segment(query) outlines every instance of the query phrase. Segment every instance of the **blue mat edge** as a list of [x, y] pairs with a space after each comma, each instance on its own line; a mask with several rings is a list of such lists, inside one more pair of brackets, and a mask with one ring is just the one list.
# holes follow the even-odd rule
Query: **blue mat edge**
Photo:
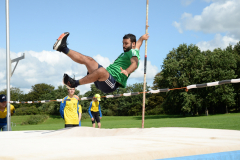
[[240, 160], [240, 150], [237, 150], [235, 151], [222, 152], [207, 154], [195, 155], [191, 156], [177, 157], [172, 158], [156, 159], [157, 160]]

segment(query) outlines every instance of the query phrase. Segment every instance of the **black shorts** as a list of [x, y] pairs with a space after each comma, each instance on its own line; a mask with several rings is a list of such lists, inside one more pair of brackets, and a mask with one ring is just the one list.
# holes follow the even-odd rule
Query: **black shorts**
[[93, 119], [92, 124], [96, 123], [95, 122], [96, 119], [97, 123], [100, 123], [99, 112], [100, 111], [96, 112], [92, 112], [91, 110], [91, 113], [93, 117], [94, 121]]
[[74, 127], [80, 126], [77, 124], [65, 124], [65, 128]]
[[[103, 92], [106, 93], [110, 93], [114, 91], [119, 87], [119, 83], [114, 79], [110, 73], [109, 74], [109, 78], [105, 81], [95, 81], [94, 83], [96, 87], [97, 88]], [[102, 65], [98, 64], [98, 68], [104, 67]], [[88, 72], [87, 74], [89, 74]]]

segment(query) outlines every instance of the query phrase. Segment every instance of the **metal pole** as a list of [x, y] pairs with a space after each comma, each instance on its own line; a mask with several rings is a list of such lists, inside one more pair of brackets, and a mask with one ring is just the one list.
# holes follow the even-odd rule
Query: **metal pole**
[[[11, 60], [9, 68], [10, 68], [10, 76], [11, 74], [10, 79], [12, 77], [15, 70], [17, 66], [19, 61], [25, 58], [25, 53], [23, 53], [23, 56], [16, 58], [12, 60]], [[14, 63], [12, 62], [17, 62], [13, 70], [12, 72], [11, 70], [11, 63]]]
[[11, 125], [10, 104], [10, 75], [11, 77], [10, 72], [10, 67], [11, 63], [10, 58], [10, 48], [9, 31], [9, 0], [6, 0], [6, 61], [7, 59], [6, 63], [7, 73], [6, 71], [7, 83], [7, 130], [10, 131]]
[[[143, 92], [143, 100], [142, 115], [142, 128], [144, 128], [144, 124], [145, 110], [145, 98], [146, 82], [146, 76], [147, 60], [147, 40], [145, 40], [145, 52], [144, 67], [144, 77]], [[146, 28], [145, 32], [147, 35], [148, 31], [148, 26], [149, 28], [148, 23], [148, 12], [149, 0], [147, 0], [146, 5]]]

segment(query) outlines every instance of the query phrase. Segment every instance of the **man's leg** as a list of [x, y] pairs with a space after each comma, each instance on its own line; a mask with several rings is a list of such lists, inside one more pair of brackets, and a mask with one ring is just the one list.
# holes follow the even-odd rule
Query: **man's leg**
[[87, 67], [88, 72], [91, 73], [98, 68], [98, 63], [92, 58], [88, 56], [86, 56], [80, 53], [73, 50], [70, 50], [67, 46], [67, 37], [68, 37], [70, 33], [66, 32], [62, 34], [61, 34], [59, 38], [57, 40], [53, 47], [53, 49], [64, 53], [69, 56], [72, 60], [78, 63], [83, 64]]
[[98, 70], [98, 63], [92, 58], [88, 56], [86, 56], [78, 52], [71, 50], [67, 47], [67, 45], [66, 41], [69, 34], [68, 32], [65, 32], [59, 37], [53, 47], [53, 49], [64, 53], [69, 56], [72, 60], [78, 63], [83, 64], [85, 65], [89, 73], [90, 74], [76, 82], [70, 77], [64, 75], [64, 83], [68, 85], [70, 87], [75, 87], [78, 85], [86, 84], [94, 82], [98, 80], [99, 81], [104, 81], [109, 78], [109, 74], [107, 70], [103, 68], [99, 68]]
[[[2, 131], [8, 131], [7, 126], [8, 125], [4, 125], [2, 128]], [[13, 131], [11, 129], [11, 125], [9, 131]]]
[[93, 118], [92, 123], [94, 129], [95, 127], [95, 116], [94, 112], [91, 111]]
[[99, 130], [101, 127], [101, 123], [99, 121], [98, 126]]
[[99, 116], [99, 112], [100, 111], [96, 112], [96, 119], [98, 126], [98, 128], [101, 128], [101, 125]]
[[98, 81], [106, 81], [109, 77], [110, 74], [109, 73], [105, 68], [101, 67], [102, 68], [99, 68], [95, 70], [94, 71], [83, 78], [79, 80], [75, 80], [70, 77], [66, 74], [64, 74], [64, 78], [63, 79], [64, 84], [65, 84], [70, 87], [73, 88], [77, 87], [78, 85], [82, 85], [92, 83]]
[[68, 54], [66, 55], [69, 57], [74, 61], [78, 63], [83, 64], [85, 65], [87, 69], [90, 74], [95, 70], [98, 69], [98, 63], [92, 58], [88, 56], [86, 56], [80, 53], [73, 50], [69, 50]]
[[107, 80], [109, 76], [109, 72], [104, 68], [103, 67], [99, 68], [98, 67], [98, 63], [92, 58], [88, 56], [82, 55], [82, 54], [72, 50], [69, 50], [69, 53], [67, 55], [74, 61], [78, 63], [83, 64], [85, 65], [89, 73], [88, 75], [87, 75], [83, 78], [79, 80], [78, 79], [79, 85], [80, 85], [92, 83], [96, 81], [103, 81]]
[[79, 80], [79, 84], [81, 85], [91, 83], [97, 81], [104, 81], [108, 79], [109, 75], [109, 73], [105, 68], [101, 67], [102, 68], [99, 68], [95, 70], [91, 73], [90, 73], [86, 76]]

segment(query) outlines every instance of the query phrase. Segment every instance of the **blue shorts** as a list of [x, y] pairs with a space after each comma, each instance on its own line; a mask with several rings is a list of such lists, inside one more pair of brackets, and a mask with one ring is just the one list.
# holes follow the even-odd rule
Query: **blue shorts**
[[[95, 81], [94, 83], [96, 87], [97, 88], [103, 92], [106, 93], [110, 93], [114, 91], [119, 87], [119, 83], [114, 79], [110, 73], [109, 74], [109, 78], [105, 81]], [[98, 64], [98, 68], [104, 67], [102, 65]], [[87, 74], [89, 74], [88, 72]]]

